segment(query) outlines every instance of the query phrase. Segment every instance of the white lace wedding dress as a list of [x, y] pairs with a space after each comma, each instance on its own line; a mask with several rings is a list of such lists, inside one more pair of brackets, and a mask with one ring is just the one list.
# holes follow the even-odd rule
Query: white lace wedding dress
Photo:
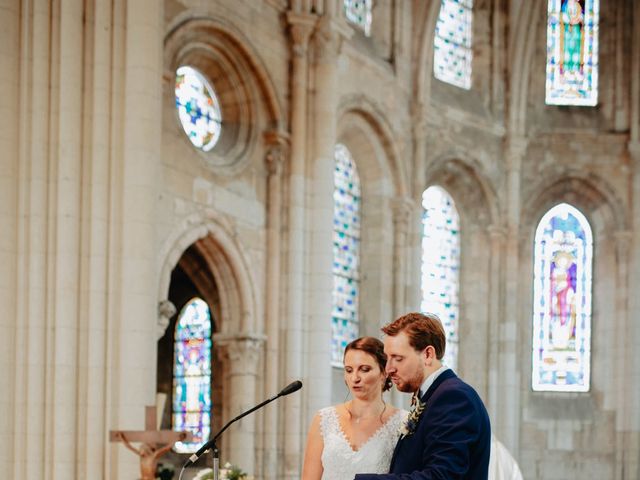
[[323, 473], [322, 480], [353, 480], [356, 473], [388, 473], [393, 452], [400, 434], [400, 429], [407, 415], [407, 411], [399, 410], [392, 416], [357, 450], [353, 450], [340, 426], [338, 414], [335, 407], [328, 407], [320, 410], [320, 426], [324, 444], [322, 456]]

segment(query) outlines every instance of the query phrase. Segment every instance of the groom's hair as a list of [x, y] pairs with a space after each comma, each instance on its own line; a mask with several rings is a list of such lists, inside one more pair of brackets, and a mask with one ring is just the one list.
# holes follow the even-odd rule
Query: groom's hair
[[444, 329], [440, 320], [435, 314], [427, 313], [412, 312], [404, 315], [383, 327], [382, 332], [389, 336], [395, 336], [404, 331], [409, 338], [409, 343], [415, 350], [419, 351], [423, 350], [430, 345], [434, 347], [437, 359], [442, 360], [445, 352], [446, 340]]

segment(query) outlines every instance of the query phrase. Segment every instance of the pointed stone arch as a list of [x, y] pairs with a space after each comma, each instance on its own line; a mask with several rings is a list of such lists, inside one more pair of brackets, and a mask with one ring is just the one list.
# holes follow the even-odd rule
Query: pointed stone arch
[[258, 320], [262, 318], [259, 297], [256, 292], [255, 282], [249, 269], [250, 261], [245, 257], [244, 250], [231, 226], [222, 215], [211, 212], [206, 215], [194, 214], [185, 219], [174, 234], [167, 241], [160, 257], [164, 260], [160, 268], [160, 278], [158, 294], [158, 301], [166, 300], [172, 272], [189, 247], [203, 260], [214, 278], [219, 290], [221, 307], [221, 318], [225, 319], [219, 326], [219, 332], [226, 334], [253, 334], [264, 331]]
[[480, 161], [465, 152], [457, 151], [449, 151], [436, 156], [426, 172], [426, 182], [424, 189], [435, 184], [442, 187], [451, 197], [455, 203], [460, 220], [459, 316], [458, 321], [459, 343], [458, 365], [460, 373], [467, 378], [473, 378], [473, 386], [487, 399], [489, 386], [490, 352], [497, 319], [495, 315], [495, 305], [499, 294], [496, 287], [498, 282], [495, 266], [500, 263], [500, 252], [495, 247], [495, 231], [500, 229], [500, 218], [497, 194], [482, 169]]
[[355, 95], [344, 98], [339, 102], [337, 132], [338, 143], [344, 143], [354, 155], [358, 157], [361, 164], [367, 161], [366, 170], [374, 169], [370, 172], [362, 172], [366, 175], [375, 173], [385, 178], [391, 179], [391, 185], [385, 185], [384, 189], [391, 188], [390, 193], [395, 196], [404, 196], [408, 194], [408, 187], [407, 174], [402, 162], [401, 153], [396, 139], [400, 136], [394, 130], [383, 110], [372, 100], [364, 95]]

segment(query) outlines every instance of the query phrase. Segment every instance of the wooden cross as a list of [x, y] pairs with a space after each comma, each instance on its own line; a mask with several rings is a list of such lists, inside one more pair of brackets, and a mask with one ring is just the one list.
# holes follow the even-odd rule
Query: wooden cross
[[[158, 459], [167, 452], [169, 451], [176, 441], [192, 441], [193, 437], [191, 432], [179, 432], [171, 430], [157, 430], [156, 406], [147, 406], [145, 409], [145, 431], [124, 431], [114, 430], [110, 431], [110, 442], [123, 442], [127, 448], [137, 454], [140, 458], [140, 464], [141, 480], [155, 480]], [[130, 442], [137, 442], [142, 444], [139, 448], [133, 447]]]

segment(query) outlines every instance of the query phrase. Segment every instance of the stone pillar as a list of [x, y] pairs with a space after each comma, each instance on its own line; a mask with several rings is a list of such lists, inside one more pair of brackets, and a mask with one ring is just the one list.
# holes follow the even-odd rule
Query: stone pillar
[[[624, 392], [629, 406], [627, 412], [626, 424], [628, 429], [625, 449], [624, 480], [640, 477], [640, 390], [633, 386], [640, 384], [640, 327], [637, 321], [640, 316], [640, 296], [634, 293], [640, 285], [640, 141], [631, 141], [629, 147], [632, 169], [632, 188], [631, 192], [632, 204], [631, 226], [632, 230], [629, 247], [628, 290], [628, 329], [626, 333], [630, 351], [627, 357], [629, 371], [626, 378], [626, 388]], [[640, 24], [636, 24], [636, 29], [640, 38]], [[640, 18], [640, 13], [636, 10], [636, 18]], [[640, 78], [635, 85], [639, 88]], [[635, 107], [640, 109], [640, 104]]]
[[413, 197], [421, 200], [422, 193], [426, 187], [426, 178], [427, 156], [426, 152], [427, 138], [427, 123], [425, 117], [425, 108], [423, 102], [417, 101], [411, 105], [411, 116], [413, 140], [413, 184], [409, 185], [412, 192]]
[[[225, 422], [255, 406], [258, 402], [256, 397], [259, 361], [265, 338], [257, 335], [247, 336], [234, 336], [214, 335], [214, 343], [220, 351], [228, 377], [225, 380], [225, 389], [229, 390], [225, 397]], [[237, 422], [225, 434], [224, 441], [220, 441], [222, 448], [221, 457], [221, 464], [228, 461], [240, 467], [250, 474], [254, 474], [255, 442], [257, 433], [256, 424], [256, 414], [250, 414]]]
[[[305, 244], [306, 166], [308, 79], [309, 74], [308, 61], [308, 41], [318, 17], [314, 15], [289, 12], [287, 16], [292, 44], [291, 92], [291, 145], [288, 175], [288, 247], [286, 324], [283, 329], [286, 352], [284, 369], [286, 383], [303, 377], [303, 300], [305, 292]], [[278, 473], [278, 477], [298, 478], [300, 470], [303, 432], [302, 417], [302, 395], [290, 395], [283, 399], [280, 411], [284, 413], [284, 464]], [[268, 470], [267, 475], [273, 475]]]
[[[20, 356], [18, 342], [19, 338], [23, 348], [27, 339], [21, 326], [27, 319], [17, 315], [16, 302], [18, 295], [18, 278], [24, 278], [18, 272], [16, 260], [19, 246], [18, 231], [19, 214], [25, 212], [18, 205], [18, 184], [27, 167], [22, 164], [21, 145], [27, 145], [32, 141], [31, 133], [23, 130], [29, 115], [24, 102], [25, 79], [21, 70], [21, 32], [21, 1], [2, 2], [2, 14], [0, 18], [0, 110], [0, 204], [0, 271], [0, 303], [3, 307], [3, 313], [0, 319], [0, 329], [3, 333], [0, 339], [0, 389], [0, 411], [5, 412], [0, 417], [0, 464], [4, 466], [5, 476], [17, 479], [16, 460], [19, 444], [24, 438], [24, 423], [14, 410], [16, 404], [25, 401], [21, 393], [24, 389], [23, 365], [17, 365], [16, 361]], [[17, 333], [20, 328], [22, 333], [18, 338]], [[19, 237], [24, 240], [22, 233]]]
[[527, 148], [527, 140], [523, 137], [512, 136], [507, 139], [505, 147], [506, 180], [505, 199], [507, 207], [506, 214], [507, 228], [505, 242], [505, 258], [502, 266], [503, 292], [499, 331], [499, 383], [501, 390], [498, 395], [501, 440], [517, 459], [519, 450], [520, 408], [521, 387], [520, 382], [521, 375], [519, 357], [518, 333], [520, 322], [529, 320], [520, 318], [519, 291], [520, 280], [519, 267], [519, 230], [521, 199], [521, 163]]
[[407, 313], [407, 287], [410, 281], [407, 275], [409, 259], [408, 250], [408, 240], [411, 222], [416, 216], [416, 209], [414, 203], [408, 198], [402, 197], [393, 200], [392, 206], [393, 212], [394, 238], [394, 250], [393, 263], [394, 267], [393, 284], [393, 308], [394, 318]]
[[[266, 330], [267, 336], [265, 361], [266, 365], [265, 398], [269, 397], [278, 391], [281, 387], [279, 371], [280, 365], [280, 320], [281, 316], [280, 301], [281, 290], [282, 214], [282, 173], [287, 151], [288, 138], [280, 132], [266, 132], [265, 139], [267, 146], [265, 161], [268, 173], [267, 188], [267, 262], [266, 297], [265, 301], [266, 309]], [[278, 475], [277, 469], [279, 457], [282, 451], [277, 437], [278, 425], [278, 409], [275, 405], [266, 409], [264, 413], [265, 422], [264, 435], [264, 459], [262, 463], [264, 470], [264, 479], [275, 480]]]
[[313, 156], [310, 163], [310, 205], [308, 213], [310, 235], [309, 262], [310, 266], [308, 292], [309, 305], [307, 339], [308, 365], [312, 367], [313, 374], [308, 376], [306, 390], [308, 411], [303, 416], [308, 424], [314, 411], [331, 403], [331, 378], [330, 351], [331, 331], [333, 239], [333, 200], [337, 114], [337, 66], [340, 47], [343, 36], [342, 26], [350, 28], [328, 16], [322, 16], [313, 38], [315, 58], [313, 73], [315, 80], [315, 89], [313, 101]]
[[498, 226], [492, 225], [487, 228], [487, 235], [490, 241], [489, 278], [489, 289], [488, 307], [489, 323], [487, 343], [489, 350], [488, 400], [487, 407], [491, 418], [495, 419], [492, 425], [492, 429], [499, 438], [504, 438], [503, 425], [495, 421], [501, 418], [500, 407], [500, 391], [499, 386], [500, 376], [499, 351], [500, 347], [501, 301], [501, 273], [502, 253], [504, 248], [505, 234], [504, 229]]
[[[164, 29], [163, 10], [156, 0], [121, 0], [113, 3], [114, 18], [112, 25], [114, 32], [113, 74], [116, 78], [112, 87], [115, 95], [111, 133], [114, 144], [110, 183], [112, 189], [110, 254], [109, 303], [107, 369], [109, 377], [106, 383], [108, 418], [108, 428], [118, 429], [124, 426], [135, 430], [144, 426], [144, 406], [155, 404], [157, 348], [156, 330], [157, 322], [157, 273], [156, 230], [152, 219], [157, 218], [158, 192], [160, 166], [161, 106], [162, 50]], [[139, 472], [138, 459], [120, 446], [111, 443], [112, 458], [107, 462], [110, 478], [131, 478]]]

